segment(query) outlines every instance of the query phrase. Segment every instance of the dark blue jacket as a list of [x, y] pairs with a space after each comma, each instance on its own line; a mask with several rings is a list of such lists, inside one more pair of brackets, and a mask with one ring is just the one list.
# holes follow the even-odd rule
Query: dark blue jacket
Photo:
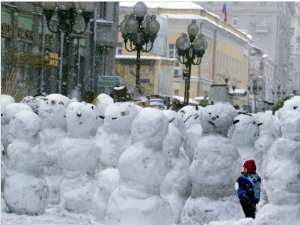
[[240, 200], [252, 202], [257, 203], [260, 201], [261, 183], [261, 179], [258, 174], [257, 175], [256, 173], [244, 175], [243, 172], [237, 180], [238, 185], [239, 183], [239, 187], [237, 191], [238, 196]]

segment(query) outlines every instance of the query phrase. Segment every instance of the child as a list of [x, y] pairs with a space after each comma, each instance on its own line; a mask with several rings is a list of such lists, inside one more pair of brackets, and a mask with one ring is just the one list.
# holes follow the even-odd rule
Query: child
[[250, 217], [255, 218], [256, 205], [260, 200], [260, 191], [261, 179], [257, 173], [256, 175], [256, 165], [254, 160], [248, 160], [243, 165], [244, 169], [240, 176], [237, 180], [239, 187], [237, 191], [238, 198], [240, 199], [240, 203], [242, 207], [246, 217]]

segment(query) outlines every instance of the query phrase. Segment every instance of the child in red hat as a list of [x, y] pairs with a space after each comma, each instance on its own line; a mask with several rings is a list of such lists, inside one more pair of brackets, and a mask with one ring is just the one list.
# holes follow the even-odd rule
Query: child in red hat
[[261, 180], [260, 176], [256, 173], [256, 166], [255, 161], [251, 159], [246, 161], [243, 166], [244, 169], [240, 176], [237, 180], [239, 187], [237, 191], [238, 198], [240, 199], [240, 203], [242, 207], [246, 217], [250, 217], [255, 218], [256, 205], [260, 200], [261, 184]]

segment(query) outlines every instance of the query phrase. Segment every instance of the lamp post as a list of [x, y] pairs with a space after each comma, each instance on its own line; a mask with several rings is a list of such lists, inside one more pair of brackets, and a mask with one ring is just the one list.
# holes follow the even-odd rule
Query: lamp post
[[277, 85], [277, 93], [276, 91], [277, 97], [278, 102], [279, 101], [281, 96], [281, 89], [280, 91], [281, 86], [279, 85]]
[[230, 76], [227, 70], [226, 73], [224, 75], [224, 80], [227, 86]]
[[67, 96], [68, 92], [68, 79], [70, 75], [68, 69], [68, 54], [71, 42], [70, 39], [70, 33], [83, 34], [86, 30], [95, 8], [96, 3], [92, 2], [48, 2], [46, 1], [41, 3], [43, 10], [43, 14], [45, 15], [48, 29], [53, 33], [61, 33], [61, 45], [59, 73], [59, 79], [58, 92], [66, 96]]
[[189, 92], [190, 86], [191, 66], [194, 65], [199, 65], [201, 62], [203, 56], [207, 47], [207, 43], [206, 38], [202, 33], [198, 34], [199, 28], [197, 24], [196, 25], [196, 20], [192, 20], [191, 24], [189, 25], [187, 29], [189, 37], [185, 34], [183, 33], [176, 41], [176, 47], [178, 52], [179, 58], [180, 63], [185, 65], [185, 67], [183, 75], [185, 80], [184, 103], [185, 106], [189, 104]]
[[252, 87], [252, 92], [254, 96], [254, 113], [258, 112], [257, 111], [256, 107], [257, 99], [257, 92], [258, 88], [256, 79], [253, 79], [253, 84], [251, 85], [250, 83], [248, 87], [249, 92], [250, 92]]
[[[157, 34], [160, 28], [160, 25], [156, 19], [156, 15], [152, 14], [153, 15], [147, 15], [147, 6], [142, 2], [137, 2], [133, 7], [134, 12], [130, 15], [125, 15], [125, 19], [120, 23], [120, 28], [125, 45], [125, 49], [130, 52], [137, 51], [136, 69], [136, 73], [135, 90], [136, 94], [142, 94], [141, 84], [140, 83], [140, 69], [141, 61], [140, 56], [141, 52], [148, 52], [152, 50], [154, 42], [157, 36]], [[127, 45], [129, 41], [129, 46]]]

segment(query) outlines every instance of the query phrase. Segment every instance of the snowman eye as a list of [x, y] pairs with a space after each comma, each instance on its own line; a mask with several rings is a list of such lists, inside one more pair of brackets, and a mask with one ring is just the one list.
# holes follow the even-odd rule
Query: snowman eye
[[294, 106], [293, 108], [295, 111], [298, 107], [299, 106]]
[[217, 114], [216, 118], [220, 118], [219, 117]]
[[209, 115], [211, 115], [211, 112], [209, 112]]

